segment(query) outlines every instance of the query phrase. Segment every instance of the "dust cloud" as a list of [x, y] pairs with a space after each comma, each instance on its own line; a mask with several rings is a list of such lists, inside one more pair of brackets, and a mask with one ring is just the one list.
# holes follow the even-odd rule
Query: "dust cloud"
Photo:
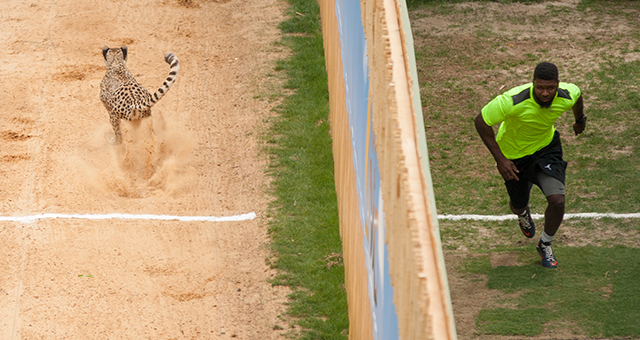
[[142, 120], [130, 122], [122, 120], [121, 125], [123, 136], [123, 144], [113, 144], [113, 131], [109, 123], [98, 127], [89, 140], [82, 159], [77, 159], [77, 169], [87, 177], [87, 188], [94, 193], [106, 195], [114, 194], [121, 197], [134, 198], [143, 198], [153, 196], [175, 196], [185, 192], [196, 183], [196, 170], [191, 164], [191, 153], [194, 142], [172, 121], [167, 122], [162, 114], [154, 112], [152, 116]]

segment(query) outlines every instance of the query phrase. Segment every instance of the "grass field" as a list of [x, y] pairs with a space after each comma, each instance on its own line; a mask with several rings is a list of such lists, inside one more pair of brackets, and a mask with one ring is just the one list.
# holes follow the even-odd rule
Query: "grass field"
[[[413, 1], [411, 14], [434, 188], [439, 214], [509, 215], [507, 195], [492, 158], [475, 131], [473, 119], [490, 99], [514, 86], [531, 81], [533, 68], [541, 61], [551, 61], [559, 66], [562, 81], [573, 82], [582, 89], [589, 118], [586, 132], [577, 138], [571, 133], [572, 113], [564, 114], [556, 125], [563, 139], [565, 158], [569, 163], [567, 178], [567, 212], [636, 213], [640, 211], [640, 160], [637, 156], [640, 149], [640, 97], [637, 92], [640, 78], [640, 5], [634, 1], [476, 2]], [[534, 248], [537, 238], [528, 241], [522, 235], [514, 222], [440, 221], [458, 333], [461, 339], [530, 338], [586, 339], [591, 338], [640, 338], [640, 294], [640, 222], [636, 219], [566, 220], [556, 237], [554, 248], [559, 261], [558, 270], [544, 269]], [[539, 189], [533, 187], [532, 213], [544, 214], [546, 203]], [[539, 228], [545, 222], [538, 219]]]
[[300, 339], [348, 339], [348, 319], [341, 243], [339, 234], [338, 215], [333, 173], [333, 162], [328, 119], [328, 90], [318, 3], [313, 0], [289, 0], [288, 18], [280, 27], [285, 36], [279, 45], [292, 51], [288, 58], [279, 62], [274, 77], [285, 79], [285, 92], [273, 96], [282, 100], [265, 136], [267, 142], [274, 199], [270, 227], [273, 255], [271, 265], [279, 270], [280, 274], [273, 280], [273, 284], [291, 287], [290, 303], [286, 314], [282, 316], [290, 325], [289, 329], [273, 328], [289, 338]]

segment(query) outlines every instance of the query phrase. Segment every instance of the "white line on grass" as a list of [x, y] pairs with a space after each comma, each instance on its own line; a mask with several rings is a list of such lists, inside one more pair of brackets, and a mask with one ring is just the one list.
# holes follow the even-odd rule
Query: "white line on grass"
[[[454, 221], [463, 220], [497, 221], [514, 220], [518, 217], [515, 215], [503, 215], [499, 216], [466, 214], [468, 215], [438, 215], [438, 220], [452, 220]], [[617, 213], [577, 213], [573, 214], [565, 214], [563, 219], [573, 219], [588, 218], [597, 219], [604, 218], [625, 219], [640, 218], [640, 213], [619, 214]], [[545, 218], [543, 214], [532, 214], [532, 218], [537, 219]]]
[[215, 216], [181, 216], [163, 215], [141, 214], [119, 214], [115, 213], [109, 214], [59, 214], [49, 213], [25, 216], [0, 216], [0, 222], [4, 221], [28, 223], [43, 219], [76, 219], [99, 220], [117, 219], [130, 220], [158, 220], [191, 222], [195, 221], [218, 222], [224, 222], [252, 220], [258, 216], [252, 212], [245, 214], [219, 217]]

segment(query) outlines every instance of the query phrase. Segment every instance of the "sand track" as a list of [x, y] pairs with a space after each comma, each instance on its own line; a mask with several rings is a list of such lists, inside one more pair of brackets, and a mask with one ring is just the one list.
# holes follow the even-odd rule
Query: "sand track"
[[[276, 56], [272, 44], [279, 34], [276, 27], [283, 14], [277, 0], [133, 0], [50, 0], [31, 2], [8, 0], [0, 9], [0, 101], [0, 216], [27, 216], [45, 213], [70, 214], [106, 214], [115, 213], [195, 216], [230, 216], [256, 212], [258, 218], [239, 222], [43, 219], [28, 223], [0, 221], [0, 339], [278, 339], [274, 329], [284, 296], [265, 281], [273, 274], [264, 261], [267, 253], [265, 177], [258, 136], [271, 105], [253, 98]], [[153, 117], [138, 124], [124, 124], [124, 145], [116, 146], [107, 143], [112, 133], [107, 114], [97, 94], [105, 68], [100, 49], [104, 46], [129, 46], [128, 67], [140, 83], [153, 93], [162, 83], [170, 69], [163, 59], [164, 53], [172, 50], [182, 62], [178, 79], [166, 96], [152, 109]]]

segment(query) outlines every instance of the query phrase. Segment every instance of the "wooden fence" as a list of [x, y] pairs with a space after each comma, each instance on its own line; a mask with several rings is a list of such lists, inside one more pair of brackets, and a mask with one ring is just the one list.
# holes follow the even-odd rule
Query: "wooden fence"
[[[335, 181], [338, 197], [341, 236], [343, 243], [350, 325], [349, 339], [401, 340], [456, 339], [456, 334], [440, 240], [429, 166], [410, 25], [404, 0], [362, 0], [354, 10], [351, 0], [320, 0], [326, 62], [330, 96], [330, 117], [335, 166]], [[365, 69], [365, 79], [354, 82], [350, 70], [358, 68], [359, 57], [363, 61], [359, 66]], [[393, 296], [384, 297], [384, 273], [388, 273]], [[365, 57], [354, 56], [353, 41], [362, 43]], [[389, 306], [395, 313], [397, 323], [387, 324]], [[374, 202], [373, 213], [368, 213], [367, 202]], [[389, 266], [382, 274], [377, 272], [387, 261]], [[381, 238], [387, 246], [379, 246], [376, 238]], [[381, 301], [386, 301], [385, 311], [380, 308]], [[378, 260], [380, 253], [386, 257], [385, 261]], [[353, 90], [357, 86], [362, 86], [364, 91]], [[373, 178], [379, 171], [379, 181]], [[378, 191], [381, 199], [373, 197]], [[364, 39], [358, 39], [358, 34], [363, 34]]]

